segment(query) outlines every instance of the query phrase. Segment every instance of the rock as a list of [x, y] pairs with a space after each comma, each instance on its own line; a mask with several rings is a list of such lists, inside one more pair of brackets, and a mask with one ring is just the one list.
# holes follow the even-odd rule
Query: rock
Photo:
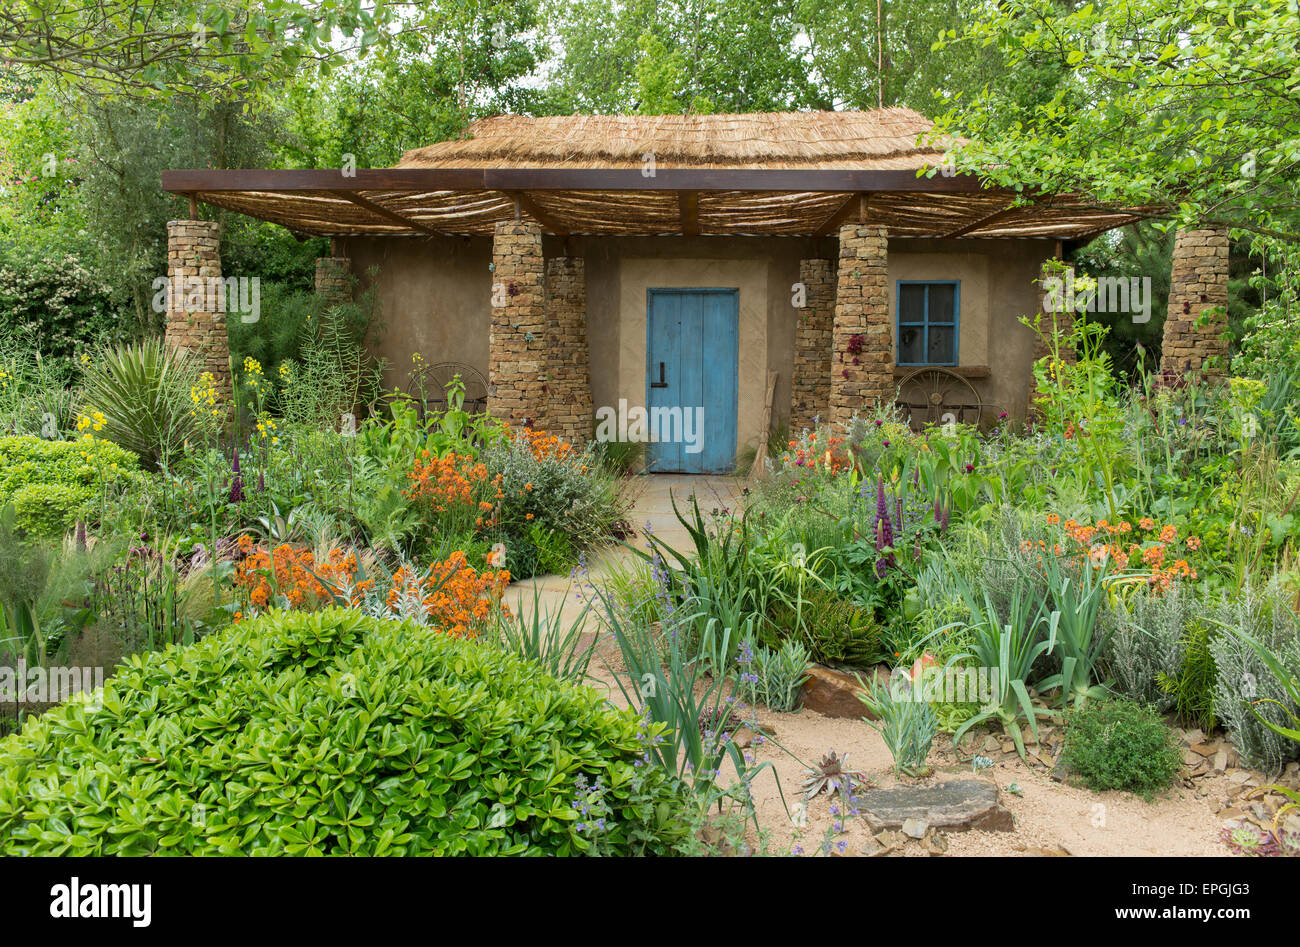
[[1229, 784], [1242, 786], [1255, 783], [1252, 774], [1248, 771], [1238, 769], [1234, 769], [1226, 773], [1226, 778]]
[[1214, 772], [1221, 773], [1227, 769], [1228, 765], [1228, 756], [1225, 751], [1219, 750], [1214, 755], [1212, 765]]
[[810, 670], [801, 692], [803, 707], [814, 711], [827, 717], [859, 719], [872, 716], [856, 695], [864, 690], [858, 680], [850, 675], [815, 664]]
[[920, 839], [924, 838], [929, 828], [928, 823], [922, 819], [910, 818], [903, 821], [901, 828], [902, 833], [912, 839]]
[[1189, 731], [1186, 731], [1182, 738], [1187, 743], [1194, 746], [1204, 742], [1205, 735], [1201, 729], [1197, 728]]
[[1190, 767], [1198, 766], [1203, 761], [1192, 749], [1185, 749], [1182, 756], [1184, 764]]
[[925, 847], [931, 856], [940, 856], [946, 854], [948, 847], [946, 836], [941, 833], [932, 832], [925, 841]]
[[1006, 754], [1015, 754], [1018, 752], [1013, 741], [1007, 740], [1001, 743], [1001, 751]]
[[1072, 857], [1069, 852], [1061, 848], [1053, 848], [1031, 847], [1017, 850], [1023, 851], [1027, 857]]
[[1014, 823], [1011, 812], [999, 804], [997, 785], [988, 780], [964, 779], [940, 782], [926, 786], [899, 786], [889, 789], [867, 790], [858, 796], [859, 807], [869, 827], [875, 832], [890, 829], [908, 830], [906, 823], [914, 821], [945, 831], [964, 831], [975, 829], [990, 831], [1013, 831]]
[[991, 734], [986, 735], [982, 747], [982, 751], [986, 754], [999, 750], [1000, 746], [999, 740]]
[[747, 749], [752, 745], [754, 738], [754, 733], [745, 727], [736, 731], [732, 739], [735, 746], [740, 749]]
[[1291, 812], [1283, 821], [1282, 825], [1283, 831], [1300, 839], [1300, 812]]
[[1185, 753], [1185, 757], [1189, 754], [1194, 754], [1200, 757], [1210, 757], [1214, 755], [1218, 749], [1218, 745], [1207, 743], [1202, 741], [1192, 744]]

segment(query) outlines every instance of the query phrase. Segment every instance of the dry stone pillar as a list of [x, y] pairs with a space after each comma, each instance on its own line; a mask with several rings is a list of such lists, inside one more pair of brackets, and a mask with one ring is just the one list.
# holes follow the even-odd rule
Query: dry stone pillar
[[818, 418], [823, 423], [829, 421], [831, 378], [832, 339], [836, 299], [834, 261], [821, 259], [805, 259], [800, 261], [800, 279], [804, 292], [804, 307], [796, 310], [796, 336], [790, 427], [792, 437], [805, 429], [813, 429]]
[[170, 281], [165, 331], [165, 343], [173, 349], [197, 356], [202, 370], [212, 372], [216, 392], [227, 401], [231, 396], [231, 373], [226, 318], [221, 302], [226, 297], [220, 286], [222, 274], [219, 252], [221, 226], [218, 221], [187, 219], [168, 221], [168, 276]]
[[584, 444], [592, 435], [593, 409], [590, 383], [586, 307], [585, 266], [582, 258], [564, 256], [546, 260], [546, 288], [547, 346], [545, 396], [545, 425], [549, 431], [576, 445]]
[[1168, 309], [1164, 327], [1161, 366], [1162, 374], [1171, 377], [1198, 371], [1213, 377], [1225, 374], [1228, 368], [1229, 342], [1223, 337], [1227, 322], [1229, 241], [1226, 227], [1177, 231], [1173, 253]]
[[878, 403], [891, 401], [894, 397], [893, 366], [893, 334], [890, 322], [887, 270], [887, 231], [884, 226], [872, 224], [848, 224], [841, 228], [838, 274], [832, 333], [831, 384], [829, 404], [830, 420], [837, 424], [846, 424], [854, 414], [869, 411]]
[[535, 427], [544, 422], [547, 348], [546, 318], [544, 305], [545, 275], [541, 227], [537, 222], [525, 219], [498, 222], [494, 228], [491, 315], [489, 337], [488, 390], [488, 412], [518, 427]]
[[347, 257], [329, 256], [316, 259], [315, 278], [315, 291], [318, 297], [330, 304], [335, 304], [347, 300], [351, 295], [350, 266], [352, 261]]

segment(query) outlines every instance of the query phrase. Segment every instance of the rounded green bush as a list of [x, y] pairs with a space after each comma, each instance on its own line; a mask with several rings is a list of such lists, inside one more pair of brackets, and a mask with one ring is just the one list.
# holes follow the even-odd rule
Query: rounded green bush
[[1149, 800], [1154, 793], [1168, 788], [1180, 770], [1181, 758], [1168, 728], [1152, 708], [1124, 699], [1091, 702], [1070, 716], [1066, 732], [1064, 759], [1068, 767], [1082, 778], [1087, 786], [1095, 791], [1120, 790], [1136, 793]]
[[273, 613], [184, 647], [137, 656], [106, 685], [98, 703], [80, 698], [29, 721], [21, 732], [0, 740], [0, 853], [49, 855], [246, 854], [484, 855], [573, 854], [588, 851], [597, 814], [600, 850], [627, 854], [672, 853], [690, 830], [680, 816], [685, 795], [669, 774], [645, 762], [645, 742], [636, 716], [613, 708], [596, 691], [555, 681], [529, 662], [474, 641], [450, 638], [431, 629], [370, 618], [354, 610], [334, 608], [315, 613]]
[[107, 489], [112, 489], [139, 475], [137, 456], [110, 442], [92, 437], [83, 437], [74, 441], [52, 441], [29, 435], [0, 437], [0, 506], [12, 502], [15, 509], [15, 525], [32, 535], [50, 537], [63, 535], [86, 505]]

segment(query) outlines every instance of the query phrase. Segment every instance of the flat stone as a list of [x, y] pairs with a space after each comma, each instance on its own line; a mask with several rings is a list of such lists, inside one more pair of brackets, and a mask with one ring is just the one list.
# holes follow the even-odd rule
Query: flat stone
[[901, 828], [902, 833], [912, 839], [920, 839], [924, 838], [929, 828], [928, 824], [925, 820], [914, 818], [910, 818], [903, 821]]
[[1213, 756], [1219, 749], [1218, 745], [1202, 742], [1192, 744], [1186, 752], [1198, 755], [1207, 758]]
[[802, 706], [828, 717], [858, 719], [869, 717], [875, 719], [858, 697], [864, 690], [856, 678], [848, 674], [815, 664], [810, 670], [801, 692]]
[[1222, 773], [1228, 766], [1228, 757], [1226, 751], [1220, 750], [1214, 754], [1212, 766], [1215, 773]]
[[990, 831], [1013, 831], [1014, 823], [1011, 813], [999, 804], [997, 785], [987, 780], [966, 779], [941, 782], [928, 786], [867, 790], [859, 795], [858, 802], [864, 817], [874, 834], [887, 829], [900, 829], [906, 833], [910, 822], [914, 821], [942, 831], [964, 831], [975, 829]]

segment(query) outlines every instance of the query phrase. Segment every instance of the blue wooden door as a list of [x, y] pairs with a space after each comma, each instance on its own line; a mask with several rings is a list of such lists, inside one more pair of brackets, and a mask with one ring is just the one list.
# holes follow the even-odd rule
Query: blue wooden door
[[647, 469], [653, 472], [722, 473], [731, 470], [735, 463], [737, 436], [738, 339], [738, 291], [733, 289], [651, 289], [648, 294], [647, 333], [647, 419], [651, 441], [647, 446]]

